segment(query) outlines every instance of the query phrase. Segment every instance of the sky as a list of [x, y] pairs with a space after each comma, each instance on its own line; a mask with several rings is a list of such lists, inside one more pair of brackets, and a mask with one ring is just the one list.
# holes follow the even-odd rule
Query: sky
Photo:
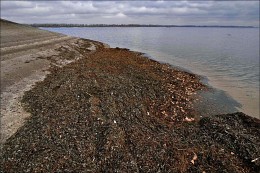
[[82, 24], [158, 24], [165, 25], [169, 24], [174, 25], [228, 25], [251, 26], [255, 26], [259, 27], [259, 1], [176, 1], [165, 1], [161, 0], [157, 1], [88, 1], [35, 1], [1, 1], [1, 18], [20, 23], [32, 24], [35, 23], [59, 23]]

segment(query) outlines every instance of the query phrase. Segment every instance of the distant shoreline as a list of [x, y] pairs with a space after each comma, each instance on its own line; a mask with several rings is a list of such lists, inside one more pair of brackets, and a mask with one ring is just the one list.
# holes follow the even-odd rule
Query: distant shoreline
[[26, 24], [33, 27], [190, 27], [207, 28], [258, 28], [260, 27], [250, 26], [221, 26], [215, 25], [210, 26], [204, 25], [148, 25], [130, 24]]

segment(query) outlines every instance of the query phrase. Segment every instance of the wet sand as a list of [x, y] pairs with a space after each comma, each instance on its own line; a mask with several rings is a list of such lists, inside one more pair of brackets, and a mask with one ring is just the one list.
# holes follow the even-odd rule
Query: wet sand
[[[11, 44], [6, 37], [7, 44], [15, 47], [1, 47], [1, 51], [6, 51], [1, 62], [1, 117], [1, 137], [3, 145], [1, 159], [2, 166], [0, 171], [7, 172], [101, 172], [241, 172], [258, 172], [260, 164], [260, 141], [258, 135], [260, 131], [260, 121], [241, 113], [237, 113], [199, 118], [204, 110], [197, 111], [191, 104], [202, 99], [195, 94], [202, 91], [207, 92], [207, 87], [201, 83], [199, 76], [173, 68], [166, 64], [159, 63], [144, 56], [140, 53], [120, 48], [107, 48], [101, 43], [93, 41], [69, 37], [57, 34], [58, 40], [50, 43], [43, 38], [42, 45], [37, 36], [27, 39], [22, 38], [16, 43], [27, 43], [23, 46]], [[33, 28], [26, 28], [35, 32], [42, 32]], [[19, 26], [14, 26], [20, 32]]]

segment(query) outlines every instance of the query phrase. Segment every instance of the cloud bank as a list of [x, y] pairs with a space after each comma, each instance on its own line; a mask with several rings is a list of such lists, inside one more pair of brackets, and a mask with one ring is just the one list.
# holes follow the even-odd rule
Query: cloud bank
[[30, 24], [35, 23], [57, 23], [90, 24], [162, 24], [185, 25], [242, 25], [259, 26], [259, 1], [180, 1], [158, 1], [1, 1], [1, 18], [17, 22]]

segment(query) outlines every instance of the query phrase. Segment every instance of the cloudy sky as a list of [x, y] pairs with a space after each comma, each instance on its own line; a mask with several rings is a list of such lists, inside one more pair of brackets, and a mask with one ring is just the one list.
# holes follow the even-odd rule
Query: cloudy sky
[[29, 24], [34, 23], [71, 23], [94, 24], [163, 24], [186, 25], [242, 25], [259, 26], [259, 1], [207, 1], [165, 1], [159, 0], [161, 1], [1, 1], [1, 18], [21, 23], [25, 23]]

